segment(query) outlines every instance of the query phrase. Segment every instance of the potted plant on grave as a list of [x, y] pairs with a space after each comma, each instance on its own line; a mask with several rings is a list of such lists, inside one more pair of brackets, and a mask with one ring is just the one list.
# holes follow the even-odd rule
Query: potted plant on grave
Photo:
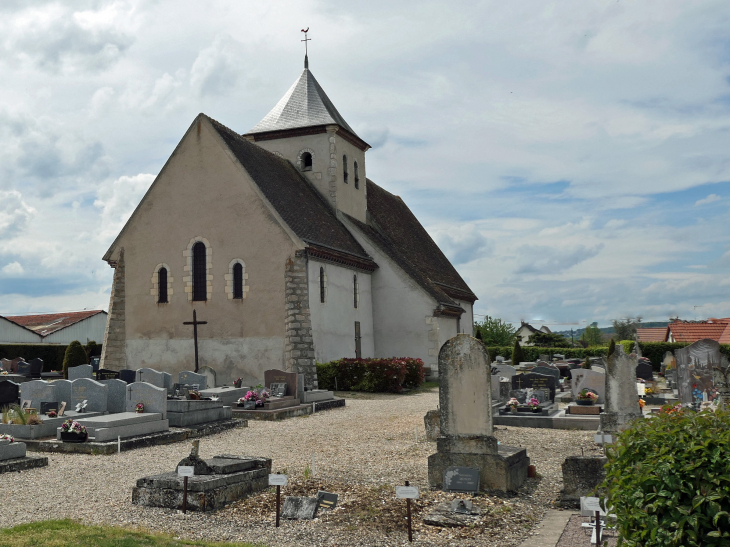
[[513, 397], [508, 401], [507, 406], [510, 410], [512, 414], [517, 414], [517, 409], [519, 405], [519, 401], [515, 398]]
[[201, 399], [201, 395], [199, 391], [190, 389], [188, 393], [188, 398], [191, 400], [199, 400]]
[[234, 381], [234, 387], [236, 388], [240, 388], [242, 384], [242, 379], [240, 376], [238, 379]]
[[270, 393], [264, 388], [259, 391], [256, 400], [256, 406], [259, 407], [263, 407], [266, 402], [269, 398], [270, 397]]
[[243, 398], [239, 399], [239, 405], [242, 401], [244, 410], [254, 410], [256, 407], [256, 402], [258, 399], [258, 395], [256, 391], [251, 391], [249, 390]]
[[137, 403], [135, 407], [135, 412], [138, 413], [143, 413], [144, 411], [144, 404], [140, 402], [141, 403]]
[[576, 401], [578, 405], [594, 405], [598, 398], [598, 394], [584, 387], [580, 392], [577, 397], [577, 401]]
[[61, 429], [61, 439], [63, 442], [76, 443], [86, 442], [88, 434], [85, 426], [81, 425], [79, 422], [69, 419], [62, 424]]
[[532, 397], [527, 403], [528, 408], [532, 410], [535, 413], [540, 412], [539, 405], [540, 404], [538, 399], [534, 397]]
[[55, 410], [51, 410], [46, 414], [48, 418], [53, 418], [57, 417], [57, 413]]

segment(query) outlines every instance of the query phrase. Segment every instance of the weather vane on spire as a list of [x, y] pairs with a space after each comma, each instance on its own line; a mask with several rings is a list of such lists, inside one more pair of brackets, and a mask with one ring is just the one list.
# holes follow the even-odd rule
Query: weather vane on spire
[[312, 40], [307, 38], [307, 34], [309, 30], [308, 26], [307, 29], [301, 29], [301, 30], [305, 35], [305, 39], [301, 40], [305, 43], [305, 60], [304, 67], [308, 69], [308, 46], [307, 42]]

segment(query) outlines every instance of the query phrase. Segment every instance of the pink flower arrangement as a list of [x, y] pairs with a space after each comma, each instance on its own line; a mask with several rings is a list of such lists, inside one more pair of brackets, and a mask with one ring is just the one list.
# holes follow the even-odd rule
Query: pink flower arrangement
[[516, 398], [512, 398], [508, 401], [507, 406], [512, 408], [516, 408], [519, 406], [519, 402]]
[[84, 434], [87, 432], [86, 427], [80, 424], [79, 422], [69, 419], [62, 424], [61, 429], [62, 433], [69, 433]]
[[528, 401], [527, 406], [531, 409], [535, 409], [539, 407], [539, 400], [536, 398], [533, 397]]
[[49, 418], [53, 418], [57, 417], [57, 412], [53, 410], [52, 410], [48, 412], [47, 415]]
[[587, 389], [583, 389], [578, 395], [577, 398], [581, 400], [591, 400], [594, 402], [598, 399], [598, 395], [594, 392]]
[[143, 413], [145, 408], [143, 403], [137, 403], [135, 407], [135, 411], [138, 413]]

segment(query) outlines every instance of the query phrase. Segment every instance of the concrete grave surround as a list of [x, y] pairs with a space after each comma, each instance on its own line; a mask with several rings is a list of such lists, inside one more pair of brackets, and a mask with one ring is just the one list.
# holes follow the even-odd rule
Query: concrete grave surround
[[207, 366], [202, 366], [204, 367], [199, 367], [198, 374], [206, 376], [206, 389], [210, 389], [218, 387], [217, 380], [217, 375], [216, 371], [212, 368]]
[[489, 357], [482, 343], [467, 334], [460, 334], [443, 344], [439, 354], [439, 375], [440, 433], [437, 443], [437, 453], [428, 457], [429, 484], [432, 488], [443, 488], [444, 474], [449, 467], [470, 467], [480, 469], [480, 483], [482, 488], [509, 491], [516, 490], [526, 479], [529, 462], [525, 450], [501, 446], [493, 435], [490, 362]]
[[[621, 345], [616, 345], [616, 351], [608, 358], [607, 371], [605, 378], [605, 404], [604, 411], [600, 416], [600, 431], [606, 434], [615, 434], [628, 428], [631, 421], [643, 417], [638, 401], [636, 386], [636, 371], [637, 359], [636, 355], [627, 355]], [[585, 377], [582, 384], [586, 381]]]
[[136, 371], [135, 382], [145, 382], [154, 385], [154, 386], [167, 389], [167, 387], [164, 374], [156, 370], [149, 368], [141, 368]]
[[72, 381], [77, 379], [88, 378], [90, 379], [93, 378], [93, 369], [92, 365], [86, 364], [73, 367], [68, 367], [68, 380]]
[[127, 394], [125, 412], [135, 412], [135, 405], [142, 402], [145, 406], [144, 413], [158, 413], [162, 415], [162, 419], [165, 420], [167, 415], [167, 390], [145, 382], [136, 382], [127, 386]]
[[271, 369], [264, 372], [264, 387], [269, 391], [271, 383], [286, 383], [286, 396], [296, 396], [298, 392], [298, 381], [299, 373], [291, 373], [281, 370]]
[[31, 400], [31, 407], [40, 410], [40, 402], [57, 402], [58, 400], [55, 387], [53, 384], [42, 380], [32, 380], [32, 381], [21, 383], [21, 400]]
[[183, 384], [190, 384], [188, 385], [198, 384], [201, 391], [207, 389], [207, 381], [208, 377], [204, 374], [201, 374], [190, 371], [183, 371], [178, 374], [178, 383]]
[[[84, 418], [80, 417], [76, 420], [86, 427], [90, 439], [96, 442], [102, 442], [115, 441], [118, 437], [126, 438], [162, 432], [169, 430], [169, 423], [167, 419], [163, 419], [161, 414], [146, 412], [141, 414], [134, 412], [117, 413]], [[60, 426], [57, 430], [57, 438], [60, 439]], [[153, 386], [149, 386], [155, 389], [160, 389]]]
[[0, 442], [0, 461], [12, 459], [22, 458], [26, 457], [26, 444], [22, 442], [10, 442], [6, 440]]
[[67, 408], [71, 409], [86, 399], [87, 405], [86, 411], [90, 412], [107, 412], [108, 400], [108, 387], [102, 383], [86, 378], [82, 378], [72, 381], [70, 400], [67, 400]]
[[126, 396], [128, 384], [122, 380], [118, 379], [112, 379], [108, 380], [103, 380], [99, 382], [107, 387], [108, 391], [107, 406], [107, 411], [110, 413], [120, 413], [126, 411]]

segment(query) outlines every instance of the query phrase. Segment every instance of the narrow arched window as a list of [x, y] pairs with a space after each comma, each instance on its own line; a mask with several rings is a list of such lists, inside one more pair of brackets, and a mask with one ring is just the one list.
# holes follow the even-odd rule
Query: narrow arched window
[[359, 291], [357, 275], [353, 275], [353, 288], [354, 304], [354, 308], [357, 309], [358, 308], [359, 298]]
[[199, 241], [193, 245], [193, 301], [207, 301], [207, 265], [206, 248], [204, 243]]
[[320, 274], [319, 278], [320, 288], [320, 301], [321, 303], [325, 303], [326, 280], [323, 267], [320, 267]]
[[354, 184], [356, 189], [359, 189], [359, 175], [358, 164], [355, 160], [354, 165]]
[[313, 161], [312, 158], [312, 154], [308, 152], [304, 152], [302, 155], [302, 170], [305, 171], [311, 171], [312, 169], [312, 165]]
[[166, 267], [161, 267], [158, 271], [158, 303], [168, 303], [168, 286], [167, 288], [168, 280], [167, 282], [168, 274]]
[[241, 263], [236, 263], [233, 267], [233, 299], [243, 299], [243, 267]]
[[349, 183], [348, 179], [349, 175], [348, 171], [347, 156], [343, 154], [343, 179], [345, 184]]

